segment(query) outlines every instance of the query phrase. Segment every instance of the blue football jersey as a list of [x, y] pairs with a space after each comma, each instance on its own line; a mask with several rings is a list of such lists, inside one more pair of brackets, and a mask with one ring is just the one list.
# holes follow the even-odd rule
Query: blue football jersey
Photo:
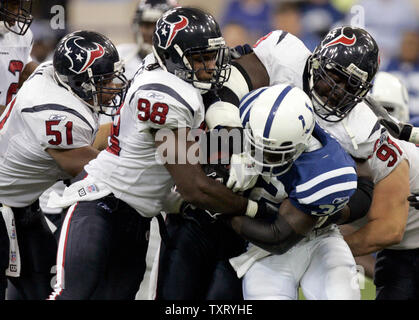
[[331, 215], [343, 208], [357, 188], [357, 175], [355, 169], [355, 163], [351, 156], [340, 146], [340, 144], [316, 124], [312, 135], [317, 138], [323, 146], [319, 149], [309, 152], [303, 152], [300, 157], [296, 160], [290, 170], [283, 175], [276, 178], [282, 182], [290, 200], [295, 207], [308, 214], [321, 216], [326, 215]]
[[[259, 176], [256, 185], [250, 190], [248, 190], [243, 194], [253, 200], [264, 201], [277, 205], [288, 197], [294, 206], [303, 212], [310, 215], [323, 216], [331, 215], [343, 208], [357, 188], [357, 176], [355, 168], [355, 163], [351, 156], [343, 149], [339, 143], [326, 132], [316, 123], [312, 136], [320, 142], [321, 147], [311, 151], [305, 151], [295, 160], [291, 168], [281, 176]], [[264, 87], [253, 91], [244, 96], [239, 107], [240, 116], [244, 128], [249, 120], [252, 102], [268, 87]]]
[[322, 144], [321, 148], [308, 152], [303, 152], [286, 173], [280, 176], [260, 176], [256, 184], [252, 190], [248, 190], [245, 195], [255, 200], [268, 202], [275, 205], [280, 204], [284, 199], [288, 198], [294, 206], [303, 212], [310, 215], [322, 216], [331, 215], [342, 209], [352, 195], [355, 191], [357, 186], [357, 176], [355, 168], [355, 163], [349, 154], [340, 146], [338, 142], [323, 130], [317, 123], [313, 131], [313, 136]]

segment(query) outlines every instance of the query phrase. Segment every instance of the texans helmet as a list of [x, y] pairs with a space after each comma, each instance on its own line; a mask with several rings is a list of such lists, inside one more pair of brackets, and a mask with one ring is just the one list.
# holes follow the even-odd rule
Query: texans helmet
[[309, 94], [312, 100], [315, 112], [321, 118], [327, 121], [336, 122], [341, 120], [354, 108], [357, 103], [361, 102], [372, 86], [371, 82], [379, 68], [379, 50], [376, 42], [368, 32], [360, 28], [354, 28], [347, 26], [332, 29], [316, 48], [309, 59]]
[[[81, 99], [91, 107], [94, 111], [105, 114], [113, 115], [118, 107], [122, 104], [127, 85], [127, 81], [123, 74], [124, 70], [123, 63], [120, 59], [117, 50], [112, 42], [106, 37], [96, 32], [90, 31], [75, 31], [62, 38], [56, 47], [53, 58], [53, 64], [55, 71], [55, 80], [61, 85]], [[103, 98], [106, 96], [112, 96], [111, 100]]]
[[25, 34], [29, 28], [33, 20], [33, 18], [31, 14], [32, 10], [32, 0], [0, 0], [0, 34], [4, 34], [10, 31], [16, 34], [21, 35]]
[[[195, 8], [181, 7], [177, 7], [165, 13], [156, 23], [156, 28], [153, 38], [153, 52], [160, 67], [185, 81], [189, 82], [199, 89], [204, 90], [210, 90], [220, 88], [224, 82], [228, 80], [230, 73], [230, 69], [228, 49], [222, 36], [219, 25], [211, 15]], [[207, 68], [205, 63], [207, 59], [203, 56], [214, 52], [216, 61], [214, 68]], [[209, 80], [198, 79], [197, 74], [201, 69], [213, 75]], [[192, 56], [200, 56], [200, 60], [206, 67], [198, 69], [194, 64]]]

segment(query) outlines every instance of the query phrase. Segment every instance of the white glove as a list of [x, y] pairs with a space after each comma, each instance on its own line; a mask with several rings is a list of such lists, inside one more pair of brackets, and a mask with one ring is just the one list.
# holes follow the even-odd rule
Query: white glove
[[166, 197], [163, 203], [163, 206], [162, 211], [163, 211], [168, 214], [176, 214], [180, 213], [180, 210], [184, 201], [180, 194], [181, 193], [176, 192], [174, 187]]
[[244, 152], [240, 154], [233, 154], [231, 158], [230, 174], [226, 186], [232, 190], [233, 192], [244, 191], [251, 188], [255, 185], [259, 175], [254, 168], [254, 163], [251, 159], [250, 160]]

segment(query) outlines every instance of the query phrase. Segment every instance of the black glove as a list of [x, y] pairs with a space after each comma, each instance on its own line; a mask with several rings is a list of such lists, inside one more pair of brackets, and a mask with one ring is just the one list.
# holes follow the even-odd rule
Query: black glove
[[412, 125], [404, 123], [401, 122], [397, 123], [394, 121], [389, 120], [385, 119], [380, 119], [379, 121], [389, 132], [392, 136], [398, 139], [410, 142], [409, 141], [413, 127]]
[[227, 165], [217, 164], [206, 164], [202, 166], [204, 173], [209, 177], [216, 180], [225, 185], [227, 183], [229, 176], [229, 170]]
[[248, 44], [243, 44], [245, 45], [239, 45], [233, 48], [230, 48], [230, 55], [231, 59], [237, 59], [241, 57], [242, 56], [252, 53], [253, 51], [252, 47]]
[[416, 208], [414, 209], [419, 209], [419, 193], [414, 193], [406, 199], [409, 201], [409, 206]]

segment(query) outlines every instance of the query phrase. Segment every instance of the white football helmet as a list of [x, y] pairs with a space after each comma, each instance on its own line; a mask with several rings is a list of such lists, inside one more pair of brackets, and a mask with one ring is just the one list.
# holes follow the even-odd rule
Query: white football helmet
[[375, 100], [383, 105], [384, 108], [388, 111], [390, 115], [394, 117], [398, 120], [402, 122], [409, 122], [409, 109], [408, 102], [409, 98], [407, 89], [400, 80], [400, 79], [393, 75], [387, 72], [378, 72], [376, 76], [370, 93]]
[[241, 107], [244, 111], [242, 116], [244, 128], [244, 149], [248, 156], [254, 161], [256, 171], [263, 175], [275, 176], [283, 174], [289, 170], [294, 162], [307, 147], [315, 124], [315, 119], [311, 100], [301, 89], [285, 84], [280, 84], [274, 86], [262, 88], [250, 94], [242, 100]]

